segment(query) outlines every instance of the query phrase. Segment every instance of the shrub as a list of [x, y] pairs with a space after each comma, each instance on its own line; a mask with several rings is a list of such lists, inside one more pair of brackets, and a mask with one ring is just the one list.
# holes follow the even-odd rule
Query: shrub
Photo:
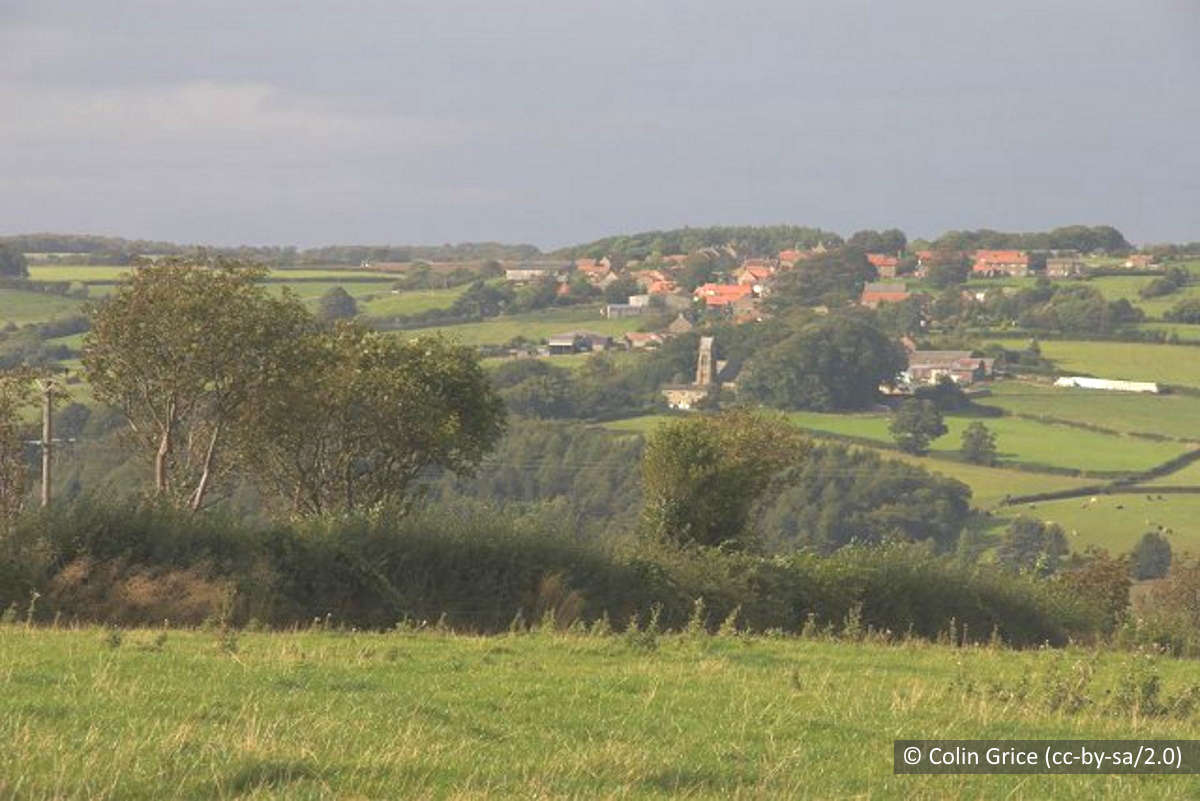
[[459, 630], [502, 632], [515, 619], [608, 627], [603, 621], [654, 620], [653, 630], [683, 630], [696, 615], [696, 598], [704, 598], [705, 619], [735, 621], [739, 630], [799, 632], [819, 626], [841, 628], [850, 620], [858, 633], [909, 631], [932, 639], [953, 620], [966, 641], [984, 642], [994, 631], [1008, 643], [1026, 645], [1094, 637], [1104, 629], [1103, 612], [1064, 582], [1039, 581], [984, 567], [969, 567], [920, 545], [849, 546], [827, 557], [806, 553], [769, 557], [708, 547], [579, 538], [562, 519], [459, 504], [455, 509], [429, 508], [401, 518], [384, 511], [265, 526], [238, 523], [219, 515], [190, 515], [159, 506], [74, 504], [24, 517], [6, 541], [0, 566], [21, 578], [18, 584], [0, 583], [0, 605], [24, 609], [35, 591], [43, 593], [34, 612], [38, 620], [65, 617], [130, 625], [214, 621], [241, 626], [251, 619], [276, 627], [320, 620], [384, 630], [403, 620], [435, 622]]

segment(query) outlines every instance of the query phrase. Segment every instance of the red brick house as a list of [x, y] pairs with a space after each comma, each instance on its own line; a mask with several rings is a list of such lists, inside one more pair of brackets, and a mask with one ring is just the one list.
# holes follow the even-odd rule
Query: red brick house
[[864, 288], [860, 297], [860, 305], [873, 309], [886, 302], [902, 302], [913, 296], [906, 289], [905, 285], [901, 283], [867, 283]]
[[1029, 274], [1030, 259], [1027, 252], [1016, 250], [977, 250], [974, 255], [973, 273], [978, 276], [987, 276], [991, 277], [1000, 276], [1023, 277]]

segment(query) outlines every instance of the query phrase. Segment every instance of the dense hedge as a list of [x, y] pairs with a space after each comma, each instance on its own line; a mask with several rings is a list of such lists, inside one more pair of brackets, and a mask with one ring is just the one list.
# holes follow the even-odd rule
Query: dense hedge
[[381, 515], [254, 527], [217, 516], [191, 516], [151, 506], [112, 506], [83, 502], [26, 517], [0, 544], [0, 604], [23, 616], [35, 592], [34, 619], [90, 620], [122, 624], [198, 624], [209, 618], [285, 627], [327, 618], [338, 624], [383, 629], [404, 620], [444, 621], [450, 626], [487, 633], [506, 629], [517, 614], [530, 621], [553, 609], [562, 623], [608, 617], [616, 628], [660, 605], [662, 625], [679, 628], [687, 621], [696, 598], [703, 597], [714, 626], [737, 609], [743, 627], [799, 632], [806, 623], [837, 626], [861, 610], [862, 625], [932, 638], [952, 626], [972, 640], [987, 640], [995, 629], [1008, 643], [1027, 645], [1091, 637], [1101, 625], [1094, 612], [1062, 584], [1018, 578], [933, 556], [930, 548], [910, 545], [846, 548], [829, 557], [805, 553], [771, 557], [644, 545], [630, 539], [586, 540], [575, 534], [570, 522], [551, 514], [516, 516], [491, 509], [428, 510], [400, 520]]

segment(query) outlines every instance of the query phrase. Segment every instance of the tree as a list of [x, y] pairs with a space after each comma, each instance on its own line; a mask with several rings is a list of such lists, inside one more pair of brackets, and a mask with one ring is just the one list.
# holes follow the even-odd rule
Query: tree
[[665, 423], [649, 436], [643, 456], [643, 529], [649, 536], [678, 544], [722, 545], [746, 546], [746, 528], [753, 505], [770, 488], [773, 478], [786, 466], [802, 459], [810, 446], [787, 421], [738, 411], [716, 416], [697, 416]]
[[173, 491], [194, 509], [200, 508], [218, 472], [231, 466], [218, 458], [224, 444], [244, 422], [244, 415], [263, 388], [304, 367], [306, 357], [296, 352], [294, 344], [303, 340], [315, 322], [291, 292], [273, 299], [258, 282], [265, 271], [241, 262], [219, 259], [211, 263], [171, 259], [141, 267], [105, 301], [89, 307], [91, 328], [84, 338], [82, 362], [97, 399], [123, 411], [136, 441], [154, 454], [155, 491], [162, 496]]
[[610, 304], [623, 304], [628, 302], [629, 296], [640, 293], [640, 287], [636, 280], [631, 276], [626, 275], [608, 285], [604, 290], [605, 301]]
[[0, 373], [0, 525], [6, 530], [19, 513], [24, 502], [28, 470], [25, 454], [22, 414], [31, 403], [34, 374], [25, 369], [18, 368]]
[[750, 357], [738, 380], [739, 390], [746, 398], [780, 409], [809, 409], [823, 411], [866, 408], [877, 400], [879, 385], [893, 383], [908, 361], [903, 349], [867, 321], [856, 317], [835, 316], [807, 326], [778, 344]]
[[996, 462], [997, 450], [995, 436], [984, 424], [978, 421], [974, 421], [965, 428], [962, 434], [962, 454], [967, 461], [978, 464], [987, 465], [992, 465]]
[[793, 269], [777, 275], [770, 295], [765, 304], [773, 311], [783, 311], [795, 306], [812, 306], [820, 304], [831, 306], [842, 305], [859, 296], [866, 282], [875, 280], [878, 276], [876, 268], [872, 266], [861, 249], [845, 247], [798, 262]]
[[857, 231], [845, 242], [849, 246], [858, 248], [866, 252], [888, 254], [894, 255], [903, 251], [907, 245], [906, 235], [898, 229], [890, 229], [883, 231], [868, 230]]
[[318, 315], [322, 320], [333, 321], [354, 318], [358, 313], [357, 302], [342, 286], [334, 286], [321, 295], [318, 301]]
[[1172, 322], [1192, 324], [1200, 323], [1200, 298], [1193, 297], [1181, 300], [1163, 314], [1164, 319]]
[[902, 402], [894, 415], [889, 427], [894, 439], [901, 450], [914, 454], [922, 454], [926, 452], [931, 441], [947, 433], [948, 429], [945, 425], [941, 413], [933, 401], [925, 400], [909, 399]]
[[971, 268], [964, 255], [956, 255], [938, 260], [928, 266], [926, 276], [930, 285], [936, 288], [947, 288], [959, 285], [966, 281], [970, 274]]
[[1131, 572], [1134, 579], [1141, 580], [1161, 578], [1167, 575], [1171, 566], [1172, 556], [1172, 550], [1169, 542], [1160, 533], [1152, 531], [1144, 534], [1132, 551], [1132, 559]]
[[1055, 572], [1069, 550], [1064, 532], [1057, 524], [1043, 522], [1025, 517], [1019, 517], [1009, 525], [996, 550], [996, 559], [999, 564], [1009, 569], [1020, 572], [1031, 572], [1037, 575], [1045, 576]]
[[342, 324], [335, 329], [310, 335], [299, 347], [308, 363], [265, 389], [255, 405], [255, 416], [241, 445], [242, 458], [250, 473], [296, 513], [317, 514], [395, 504], [405, 509], [423, 493], [418, 481], [439, 469], [468, 476], [502, 436], [505, 426], [504, 403], [488, 380], [473, 349], [438, 337], [403, 340], [373, 332], [352, 324]]
[[0, 276], [27, 278], [29, 274], [26, 259], [22, 251], [7, 244], [0, 244]]

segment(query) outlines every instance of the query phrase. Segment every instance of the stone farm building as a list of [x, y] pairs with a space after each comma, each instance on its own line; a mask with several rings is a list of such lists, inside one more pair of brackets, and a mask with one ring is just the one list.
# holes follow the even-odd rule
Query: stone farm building
[[968, 386], [993, 376], [994, 359], [971, 356], [971, 351], [926, 351], [916, 350], [909, 353], [909, 366], [901, 375], [909, 386], [936, 385], [943, 377], [947, 377], [957, 385]]

